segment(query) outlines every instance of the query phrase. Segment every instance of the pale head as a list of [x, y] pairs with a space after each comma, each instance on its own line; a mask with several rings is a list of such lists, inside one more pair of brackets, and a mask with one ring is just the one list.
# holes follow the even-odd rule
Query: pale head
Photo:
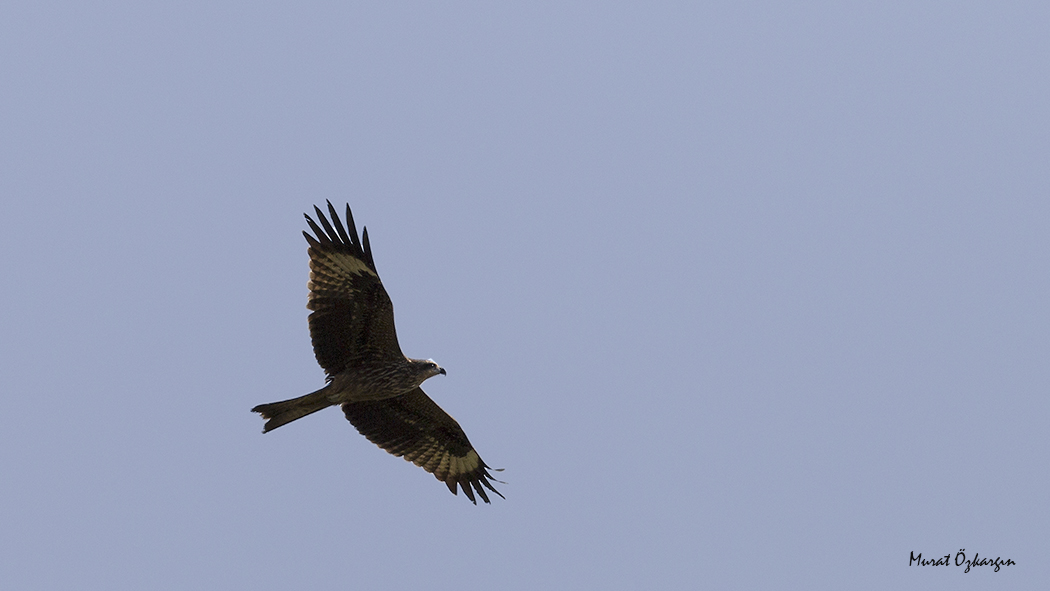
[[440, 367], [436, 362], [431, 359], [422, 360], [410, 359], [410, 362], [415, 371], [419, 384], [433, 376], [440, 375], [446, 375], [446, 370]]

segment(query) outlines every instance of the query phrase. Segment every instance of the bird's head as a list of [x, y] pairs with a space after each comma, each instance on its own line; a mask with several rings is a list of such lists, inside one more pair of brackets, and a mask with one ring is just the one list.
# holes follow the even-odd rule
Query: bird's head
[[420, 383], [431, 377], [438, 375], [446, 375], [446, 370], [442, 368], [435, 362], [431, 359], [425, 360], [413, 360], [413, 364], [417, 368], [418, 374], [420, 377]]

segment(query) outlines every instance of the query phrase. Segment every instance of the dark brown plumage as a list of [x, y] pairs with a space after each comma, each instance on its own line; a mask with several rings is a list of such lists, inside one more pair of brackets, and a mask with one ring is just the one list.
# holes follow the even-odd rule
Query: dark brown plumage
[[295, 399], [256, 406], [253, 410], [267, 419], [264, 433], [329, 406], [341, 405], [345, 415], [363, 436], [391, 454], [405, 458], [431, 473], [457, 495], [457, 484], [475, 505], [475, 492], [488, 504], [486, 489], [502, 497], [490, 482], [489, 469], [471, 445], [460, 425], [418, 387], [426, 379], [446, 372], [431, 360], [408, 359], [400, 350], [395, 332], [392, 304], [377, 274], [365, 228], [360, 240], [348, 204], [346, 210], [347, 227], [343, 226], [333, 205], [327, 203], [331, 221], [315, 206], [319, 225], [307, 215], [306, 220], [314, 235], [305, 232], [310, 260], [309, 326], [316, 359], [326, 373], [328, 384], [320, 390]]

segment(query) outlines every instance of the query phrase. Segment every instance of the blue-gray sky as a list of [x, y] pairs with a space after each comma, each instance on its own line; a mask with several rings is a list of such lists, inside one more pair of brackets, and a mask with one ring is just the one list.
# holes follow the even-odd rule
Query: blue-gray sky
[[[1031, 588], [1050, 579], [1047, 422], [1050, 417], [1050, 10], [1044, 2], [375, 3], [182, 2], [6, 3], [0, 10], [0, 394], [0, 575], [12, 589], [683, 589], [716, 588], [898, 589]], [[304, 212], [328, 199], [351, 207], [370, 233], [376, 264], [395, 305], [400, 343], [409, 356], [434, 358], [450, 372], [424, 386], [460, 422], [488, 464], [502, 468], [504, 500], [476, 508], [421, 470], [374, 447], [333, 408], [266, 435], [251, 406], [311, 392], [324, 383], [308, 341]], [[954, 557], [958, 550], [1017, 561], [1005, 569], [908, 566], [910, 553]]]

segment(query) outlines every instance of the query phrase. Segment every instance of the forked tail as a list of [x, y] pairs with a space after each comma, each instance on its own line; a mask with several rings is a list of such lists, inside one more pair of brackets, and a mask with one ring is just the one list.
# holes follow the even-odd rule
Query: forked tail
[[327, 387], [312, 393], [293, 399], [273, 403], [261, 404], [253, 408], [252, 412], [260, 413], [267, 421], [264, 426], [264, 433], [303, 417], [333, 405], [327, 398], [326, 391]]

